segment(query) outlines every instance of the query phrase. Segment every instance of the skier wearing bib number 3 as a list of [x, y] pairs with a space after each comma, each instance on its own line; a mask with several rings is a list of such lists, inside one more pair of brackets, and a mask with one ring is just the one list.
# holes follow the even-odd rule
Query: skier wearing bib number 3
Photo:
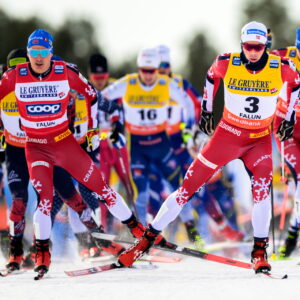
[[[278, 128], [277, 135], [282, 140], [289, 138], [294, 121], [295, 113], [293, 108], [299, 92], [299, 75], [291, 65], [289, 60], [275, 55], [270, 55], [266, 52], [267, 36], [267, 28], [263, 24], [256, 22], [251, 22], [242, 27], [241, 38], [241, 53], [227, 53], [218, 56], [208, 72], [206, 82], [202, 106], [202, 114], [199, 126], [201, 130], [210, 135], [215, 133], [209, 142], [198, 155], [187, 172], [181, 187], [167, 198], [157, 215], [139, 241], [119, 256], [119, 263], [125, 266], [129, 266], [141, 255], [151, 247], [155, 238], [179, 213], [185, 204], [202, 185], [219, 169], [230, 161], [238, 158], [242, 160], [251, 179], [253, 202], [252, 222], [254, 234], [254, 245], [251, 254], [251, 260], [256, 273], [270, 271], [271, 267], [267, 259], [268, 234], [269, 230], [271, 204], [270, 197], [270, 188], [272, 180], [272, 159], [271, 132], [270, 127], [276, 108], [278, 94], [284, 82], [287, 82], [288, 96], [288, 109], [284, 119]], [[225, 106], [222, 118], [215, 131], [212, 112], [214, 95], [216, 94], [221, 78], [223, 79], [225, 94]]]

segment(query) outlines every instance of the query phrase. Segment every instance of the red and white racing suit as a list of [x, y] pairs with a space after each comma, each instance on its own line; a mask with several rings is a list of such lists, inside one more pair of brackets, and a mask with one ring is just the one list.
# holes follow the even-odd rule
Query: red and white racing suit
[[[294, 197], [295, 202], [293, 215], [290, 220], [290, 225], [295, 228], [299, 226], [300, 220], [300, 154], [300, 106], [299, 99], [295, 107], [296, 115], [296, 122], [294, 128], [293, 136], [289, 139], [283, 142], [280, 142], [276, 134], [278, 128], [286, 113], [288, 104], [287, 101], [290, 92], [285, 84], [280, 93], [273, 127], [275, 140], [277, 144], [279, 151], [282, 151], [281, 144], [283, 143], [284, 151], [284, 158], [290, 170], [296, 184], [296, 189]], [[300, 71], [300, 60], [295, 45], [290, 47], [289, 47], [271, 51], [271, 52], [281, 56], [287, 57], [292, 60], [295, 65], [298, 72]]]
[[20, 64], [6, 72], [2, 79], [0, 89], [0, 100], [13, 91], [16, 95], [22, 126], [27, 136], [25, 151], [31, 181], [38, 195], [38, 206], [34, 214], [34, 226], [36, 239], [44, 240], [50, 238], [51, 224], [50, 214], [53, 197], [53, 169], [54, 165], [60, 166], [70, 173], [74, 178], [99, 195], [105, 200], [113, 215], [123, 221], [129, 219], [132, 214], [122, 198], [106, 184], [96, 166], [85, 152], [78, 144], [68, 128], [67, 109], [70, 88], [75, 90], [84, 95], [87, 101], [90, 128], [97, 128], [97, 98], [96, 91], [78, 71], [62, 61], [54, 61], [44, 76], [38, 76], [32, 71], [29, 63]]
[[268, 55], [260, 71], [250, 72], [242, 62], [241, 53], [229, 53], [218, 56], [214, 63], [208, 71], [202, 107], [205, 111], [212, 111], [214, 96], [217, 90], [221, 78], [223, 78], [225, 94], [225, 104], [223, 116], [216, 129], [213, 136], [189, 168], [184, 179], [182, 186], [172, 194], [166, 200], [152, 223], [153, 228], [160, 231], [178, 215], [184, 205], [192, 196], [214, 173], [231, 160], [238, 158], [242, 160], [251, 178], [252, 192], [254, 203], [252, 221], [254, 232], [254, 237], [263, 238], [268, 236], [270, 216], [270, 185], [272, 181], [272, 156], [270, 126], [275, 112], [277, 97], [283, 83], [287, 82], [288, 88], [292, 91], [288, 99], [289, 106], [285, 119], [290, 120], [293, 116], [293, 107], [299, 91], [299, 77], [297, 72], [291, 68], [288, 61], [277, 56]]

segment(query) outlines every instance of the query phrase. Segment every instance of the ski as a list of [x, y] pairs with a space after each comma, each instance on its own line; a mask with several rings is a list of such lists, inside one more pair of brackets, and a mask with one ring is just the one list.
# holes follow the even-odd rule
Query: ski
[[110, 264], [101, 266], [92, 267], [78, 270], [70, 271], [64, 271], [66, 275], [73, 277], [80, 276], [88, 275], [98, 273], [115, 269], [120, 267], [113, 263], [114, 264]]
[[256, 275], [262, 275], [263, 277], [267, 277], [271, 279], [280, 279], [278, 280], [287, 279], [288, 277], [288, 275], [286, 274], [282, 276], [282, 275], [275, 274], [268, 272], [262, 272], [264, 273], [259, 273]]
[[0, 269], [0, 277], [5, 277], [11, 275], [15, 275], [22, 274], [29, 270], [31, 270], [34, 268], [32, 267], [22, 267], [19, 269], [11, 269], [3, 268], [5, 269]]
[[[124, 268], [116, 263], [106, 265], [93, 267], [70, 271], [64, 271], [67, 276], [73, 277], [89, 275], [99, 273], [116, 269], [119, 269]], [[125, 268], [128, 269], [147, 270], [152, 270], [157, 268], [157, 266], [150, 263], [151, 264], [143, 265], [135, 265], [129, 268]]]
[[[182, 259], [179, 257], [171, 257], [152, 255], [143, 255], [139, 260], [139, 261], [143, 261], [161, 263], [176, 263], [181, 261]], [[115, 256], [104, 256], [102, 257], [88, 258], [84, 260], [85, 262], [96, 263], [113, 260], [117, 259], [116, 258]]]
[[[163, 246], [154, 245], [151, 247], [159, 250], [171, 252], [183, 255], [195, 257], [203, 259], [233, 266], [248, 269], [253, 269], [252, 264], [233, 259], [228, 258], [208, 253], [193, 249], [178, 246], [178, 245], [168, 242]], [[99, 233], [91, 233], [95, 238], [113, 241], [121, 243], [133, 244], [133, 242], [124, 240], [114, 235]], [[266, 272], [262, 273], [258, 273], [265, 277], [273, 279], [288, 279], [288, 274], [282, 275], [274, 274], [270, 272]]]
[[105, 262], [116, 259], [117, 258], [113, 255], [105, 255], [107, 256], [92, 257], [88, 257], [81, 260], [84, 262], [88, 262], [93, 263], [97, 262], [97, 263], [101, 262]]
[[171, 257], [163, 256], [149, 255], [145, 255], [138, 260], [141, 261], [146, 261], [160, 263], [176, 263], [181, 261], [182, 259], [179, 257]]
[[[183, 255], [190, 256], [203, 259], [233, 266], [248, 269], [252, 269], [252, 264], [224, 257], [204, 252], [197, 250], [179, 246], [175, 244], [168, 242], [164, 245], [163, 246], [155, 245], [151, 247], [156, 248], [165, 251], [171, 252]], [[107, 234], [99, 233], [92, 233], [92, 236], [96, 238], [101, 239], [108, 240], [121, 243], [133, 244], [133, 242], [131, 242], [124, 240], [119, 239], [117, 236]]]
[[25, 273], [28, 270], [23, 269], [17, 270], [9, 270], [5, 269], [7, 270], [1, 270], [0, 275], [0, 277], [6, 277], [12, 275], [17, 275]]

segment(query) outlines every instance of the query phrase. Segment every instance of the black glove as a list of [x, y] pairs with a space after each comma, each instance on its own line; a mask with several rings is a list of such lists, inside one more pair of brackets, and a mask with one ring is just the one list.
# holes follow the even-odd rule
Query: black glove
[[114, 147], [119, 149], [125, 146], [126, 140], [125, 142], [124, 131], [124, 126], [118, 121], [112, 123], [112, 132], [109, 138], [110, 138], [111, 141]]
[[295, 122], [291, 121], [283, 120], [280, 125], [278, 129], [276, 134], [280, 141], [284, 141], [288, 139], [293, 135], [294, 127]]
[[5, 137], [4, 132], [3, 130], [0, 130], [0, 152], [1, 152], [5, 151], [6, 147]]
[[208, 112], [203, 110], [201, 116], [200, 123], [199, 121], [199, 126], [200, 130], [204, 132], [204, 133], [208, 135], [212, 135], [214, 131], [214, 121], [213, 114], [212, 112]]

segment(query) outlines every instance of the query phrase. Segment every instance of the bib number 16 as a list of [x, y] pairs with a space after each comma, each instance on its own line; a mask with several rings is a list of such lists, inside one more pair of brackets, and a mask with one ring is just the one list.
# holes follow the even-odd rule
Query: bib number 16
[[157, 117], [157, 111], [155, 109], [151, 109], [147, 110], [144, 109], [140, 110], [138, 112], [140, 115], [142, 121], [147, 120], [155, 120]]

